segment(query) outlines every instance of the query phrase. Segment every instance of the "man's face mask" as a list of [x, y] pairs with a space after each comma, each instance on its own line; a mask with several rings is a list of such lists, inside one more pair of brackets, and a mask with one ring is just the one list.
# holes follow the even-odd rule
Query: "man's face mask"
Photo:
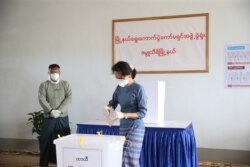
[[118, 81], [119, 86], [123, 87], [127, 85], [129, 81], [128, 79], [117, 79]]
[[50, 78], [53, 82], [57, 82], [58, 81], [60, 76], [59, 73], [52, 73], [50, 74]]

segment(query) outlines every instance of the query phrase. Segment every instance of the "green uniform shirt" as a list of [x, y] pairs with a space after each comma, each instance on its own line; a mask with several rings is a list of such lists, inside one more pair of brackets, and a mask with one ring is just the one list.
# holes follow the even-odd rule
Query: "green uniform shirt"
[[49, 117], [49, 111], [53, 109], [58, 110], [62, 112], [61, 117], [67, 116], [68, 114], [68, 107], [72, 100], [72, 93], [71, 88], [68, 82], [63, 80], [59, 80], [61, 81], [57, 84], [54, 84], [49, 81], [42, 82], [39, 88], [38, 99], [39, 97], [39, 102], [42, 107], [44, 111], [44, 115], [45, 117]]

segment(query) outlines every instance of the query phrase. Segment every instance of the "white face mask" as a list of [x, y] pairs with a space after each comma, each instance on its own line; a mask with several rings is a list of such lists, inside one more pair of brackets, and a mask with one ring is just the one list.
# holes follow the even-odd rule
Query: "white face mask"
[[126, 79], [118, 79], [118, 82], [119, 86], [123, 87], [127, 85], [129, 81]]
[[52, 73], [51, 75], [50, 73], [50, 78], [53, 82], [57, 82], [59, 79], [59, 75], [60, 77], [59, 73]]

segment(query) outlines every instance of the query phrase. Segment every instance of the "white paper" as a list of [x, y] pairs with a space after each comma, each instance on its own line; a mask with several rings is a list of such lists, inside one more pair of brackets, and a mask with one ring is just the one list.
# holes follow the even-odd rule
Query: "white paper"
[[143, 85], [145, 89], [147, 96], [147, 111], [145, 119], [144, 117], [144, 122], [147, 123], [162, 123], [164, 120], [164, 113], [165, 95], [165, 82], [163, 81], [147, 81], [149, 82], [144, 82]]
[[225, 46], [225, 87], [229, 88], [238, 87], [250, 87], [250, 44], [243, 44], [239, 45], [229, 45]]

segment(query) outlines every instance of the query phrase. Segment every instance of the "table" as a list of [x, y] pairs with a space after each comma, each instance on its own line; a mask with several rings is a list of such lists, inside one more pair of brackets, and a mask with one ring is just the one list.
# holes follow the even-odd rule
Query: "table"
[[[140, 163], [141, 167], [198, 167], [198, 162], [195, 137], [192, 124], [191, 122], [166, 121], [160, 124], [145, 124], [145, 133], [142, 150], [140, 158]], [[114, 126], [110, 127], [103, 121], [91, 121], [81, 124], [77, 124], [77, 133], [90, 134], [97, 134], [97, 132], [107, 135], [119, 135], [119, 125], [117, 122]]]

